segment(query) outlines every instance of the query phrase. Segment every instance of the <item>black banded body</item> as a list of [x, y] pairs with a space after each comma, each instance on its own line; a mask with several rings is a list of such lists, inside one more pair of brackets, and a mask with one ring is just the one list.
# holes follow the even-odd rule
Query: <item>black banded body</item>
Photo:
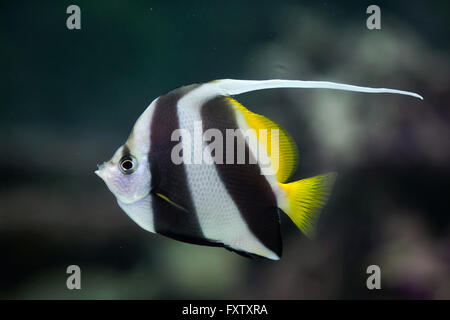
[[[294, 142], [287, 132], [270, 119], [248, 110], [229, 96], [255, 90], [281, 87], [312, 88], [324, 88], [368, 92], [386, 92], [416, 95], [412, 93], [388, 89], [376, 89], [329, 83], [280, 80], [255, 81], [235, 80], [219, 80], [213, 82], [180, 87], [154, 100], [137, 121], [126, 143], [118, 149], [111, 160], [105, 163], [96, 171], [116, 197], [121, 208], [139, 225], [146, 230], [191, 243], [224, 247], [245, 255], [256, 255], [275, 260], [281, 258], [282, 250], [279, 216], [279, 208], [307, 235], [311, 235], [320, 210], [327, 200], [335, 178], [333, 173], [289, 183], [285, 183], [296, 169], [298, 152]], [[183, 162], [174, 159], [174, 155], [182, 156]], [[196, 138], [200, 133], [202, 139], [199, 144]], [[249, 138], [245, 136], [247, 132], [255, 133]], [[239, 158], [244, 150], [244, 162]], [[228, 144], [233, 138], [232, 149]]]

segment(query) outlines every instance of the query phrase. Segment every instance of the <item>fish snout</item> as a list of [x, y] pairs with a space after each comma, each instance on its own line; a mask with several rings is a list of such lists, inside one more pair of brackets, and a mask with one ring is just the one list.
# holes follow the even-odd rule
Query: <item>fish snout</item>
[[102, 179], [104, 180], [104, 178], [105, 178], [103, 173], [105, 168], [105, 164], [103, 163], [101, 164], [97, 164], [97, 170], [94, 171], [94, 173]]

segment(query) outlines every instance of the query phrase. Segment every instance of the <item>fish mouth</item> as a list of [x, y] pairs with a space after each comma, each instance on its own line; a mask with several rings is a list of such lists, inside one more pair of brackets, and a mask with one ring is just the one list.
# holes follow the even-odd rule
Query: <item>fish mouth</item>
[[105, 164], [104, 166], [104, 162], [103, 164], [97, 164], [97, 170], [94, 171], [94, 173], [98, 176], [103, 180], [104, 180], [104, 175], [102, 174]]

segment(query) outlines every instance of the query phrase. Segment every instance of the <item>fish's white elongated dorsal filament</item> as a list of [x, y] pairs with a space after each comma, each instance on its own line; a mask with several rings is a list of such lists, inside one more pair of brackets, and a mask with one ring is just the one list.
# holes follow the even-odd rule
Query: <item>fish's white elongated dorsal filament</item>
[[385, 88], [374, 88], [323, 81], [313, 81], [291, 80], [271, 79], [273, 80], [245, 80], [223, 79], [214, 81], [214, 82], [226, 95], [235, 95], [258, 90], [280, 88], [313, 88], [328, 89], [369, 93], [388, 93], [412, 96], [413, 97], [423, 100], [422, 96], [416, 93], [407, 91]]

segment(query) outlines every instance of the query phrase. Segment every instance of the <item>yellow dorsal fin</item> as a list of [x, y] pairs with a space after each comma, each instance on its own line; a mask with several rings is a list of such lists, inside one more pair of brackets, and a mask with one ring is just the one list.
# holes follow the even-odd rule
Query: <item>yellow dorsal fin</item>
[[[258, 139], [264, 146], [266, 148], [272, 164], [277, 163], [279, 164], [276, 174], [278, 181], [283, 183], [287, 181], [291, 175], [295, 172], [298, 164], [298, 150], [296, 145], [291, 136], [282, 128], [276, 123], [268, 118], [250, 111], [238, 102], [230, 97], [226, 97], [236, 109], [242, 113], [249, 126], [256, 131], [256, 135]], [[271, 129], [278, 129], [279, 137], [277, 141], [271, 137], [272, 131]], [[259, 130], [262, 129], [266, 129], [267, 137], [261, 138]], [[272, 145], [272, 143], [278, 143], [278, 148]]]

